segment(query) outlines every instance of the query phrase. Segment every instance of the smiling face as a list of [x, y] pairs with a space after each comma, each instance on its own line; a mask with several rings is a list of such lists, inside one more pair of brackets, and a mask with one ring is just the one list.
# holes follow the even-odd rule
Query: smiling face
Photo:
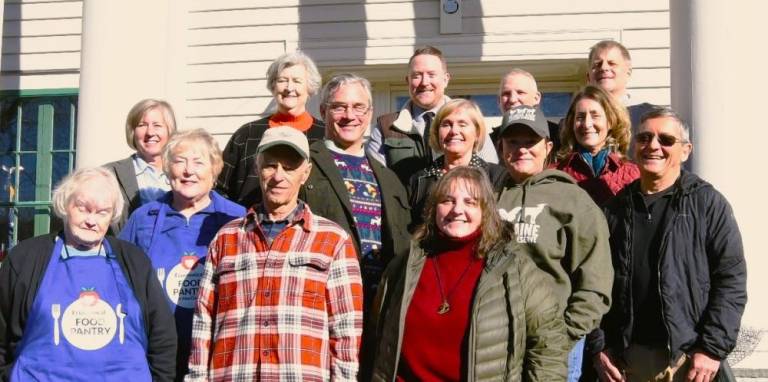
[[267, 212], [271, 213], [281, 208], [286, 208], [290, 210], [296, 205], [300, 188], [308, 178], [312, 167], [308, 160], [304, 159], [298, 152], [286, 145], [279, 145], [268, 149], [259, 155], [257, 162], [260, 184], [263, 194], [263, 202]]
[[449, 158], [454, 158], [463, 157], [471, 154], [477, 140], [477, 127], [466, 109], [459, 107], [450, 114], [443, 118], [438, 127], [438, 141], [441, 147], [442, 152]]
[[439, 57], [427, 54], [421, 54], [413, 58], [409, 66], [409, 72], [406, 78], [409, 88], [409, 94], [412, 102], [422, 109], [429, 110], [439, 106], [443, 101], [445, 88], [447, 87], [450, 77]]
[[306, 68], [302, 65], [296, 65], [285, 68], [276, 77], [273, 94], [277, 106], [278, 113], [296, 115], [302, 114], [305, 110], [305, 106], [309, 96], [308, 83], [308, 74]]
[[531, 176], [540, 173], [544, 169], [546, 158], [552, 149], [552, 142], [548, 141], [535, 133], [530, 128], [524, 127], [510, 127], [504, 134], [501, 139], [502, 145], [502, 156], [504, 160], [504, 164], [512, 178], [516, 183], [520, 183]]
[[169, 177], [173, 194], [174, 201], [181, 205], [189, 204], [202, 200], [209, 199], [209, 193], [213, 187], [214, 183], [213, 167], [208, 153], [201, 149], [204, 143], [195, 141], [188, 141], [177, 146], [171, 155], [169, 167]]
[[340, 85], [328, 100], [327, 104], [321, 106], [321, 110], [324, 115], [328, 137], [332, 139], [337, 146], [351, 153], [356, 153], [363, 149], [364, 135], [371, 122], [372, 111], [368, 94], [360, 83], [353, 82]]
[[598, 51], [592, 58], [588, 75], [589, 83], [600, 87], [610, 93], [615, 97], [622, 97], [626, 92], [626, 87], [631, 74], [631, 63], [624, 58], [619, 48], [613, 47]]
[[97, 248], [106, 234], [114, 212], [114, 201], [113, 196], [103, 190], [110, 189], [109, 184], [102, 178], [95, 177], [84, 182], [70, 198], [66, 207], [66, 221], [65, 228], [66, 244], [74, 246], [82, 250], [91, 250]]
[[[658, 183], [671, 184], [679, 177], [682, 163], [687, 160], [692, 148], [692, 144], [682, 141], [682, 129], [675, 119], [668, 117], [648, 119], [641, 125], [637, 135], [646, 134], [653, 134], [652, 139], [646, 143], [636, 142], [635, 147], [635, 160], [640, 170], [642, 181], [653, 181]], [[663, 146], [659, 141], [659, 135], [674, 138], [674, 143], [669, 146]]]
[[607, 121], [605, 110], [597, 101], [587, 98], [583, 98], [578, 101], [574, 107], [575, 116], [574, 121], [573, 130], [575, 138], [579, 145], [588, 150], [593, 154], [599, 152], [605, 145], [610, 128]]
[[139, 156], [146, 162], [151, 163], [162, 154], [163, 149], [167, 143], [169, 138], [169, 130], [162, 112], [159, 108], [154, 108], [147, 111], [143, 116], [134, 130], [134, 142]]
[[467, 180], [457, 179], [452, 184], [449, 192], [437, 201], [437, 205], [435, 210], [436, 226], [442, 233], [449, 237], [457, 238], [464, 237], [473, 233], [479, 228], [482, 220], [482, 209], [480, 204], [475, 195], [468, 189]]
[[512, 73], [504, 78], [500, 88], [499, 99], [499, 107], [502, 112], [508, 111], [513, 107], [522, 105], [529, 106], [535, 106], [539, 104], [541, 95], [538, 91], [536, 83], [532, 78], [520, 73]]

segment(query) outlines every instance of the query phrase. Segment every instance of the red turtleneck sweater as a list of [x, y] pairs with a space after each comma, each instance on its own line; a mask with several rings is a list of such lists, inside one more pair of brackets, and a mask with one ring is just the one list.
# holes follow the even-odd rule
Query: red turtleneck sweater
[[313, 121], [313, 117], [306, 111], [298, 116], [293, 116], [289, 114], [282, 114], [276, 113], [271, 116], [269, 120], [269, 127], [290, 126], [295, 128], [300, 131], [305, 132], [312, 126]]
[[[397, 373], [397, 381], [459, 381], [465, 379], [467, 368], [467, 340], [473, 296], [485, 262], [476, 257], [476, 248], [482, 232], [478, 229], [475, 233], [461, 238], [450, 238], [441, 235], [435, 255], [429, 255], [422, 271], [412, 299], [408, 307], [404, 329], [400, 364]], [[451, 308], [447, 313], [440, 315], [438, 311], [443, 299], [445, 295]], [[439, 285], [435, 270], [437, 265], [440, 277]]]

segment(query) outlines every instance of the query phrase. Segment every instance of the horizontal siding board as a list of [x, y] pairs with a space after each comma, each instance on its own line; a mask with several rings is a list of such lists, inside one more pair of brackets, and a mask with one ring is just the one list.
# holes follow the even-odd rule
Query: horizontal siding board
[[41, 75], [0, 75], [0, 89], [6, 90], [29, 89], [50, 89], [75, 88], [79, 88], [79, 75], [76, 71], [72, 73]]
[[266, 79], [265, 73], [271, 62], [271, 61], [265, 61], [242, 63], [229, 63], [217, 64], [195, 65], [188, 65], [186, 68], [188, 83], [208, 82], [235, 81]]
[[216, 82], [194, 83], [186, 84], [186, 90], [185, 94], [187, 100], [220, 98], [233, 97], [252, 97], [269, 94], [266, 88], [266, 80], [243, 80], [239, 81]]
[[82, 1], [63, 1], [56, 3], [5, 3], [4, 18], [6, 21], [11, 20], [37, 20], [67, 18], [82, 18]]
[[46, 70], [58, 70], [69, 69], [78, 70], [80, 66], [80, 52], [67, 52], [65, 53], [22, 54], [21, 55], [7, 54], [2, 54], [2, 71], [21, 71]]
[[[285, 24], [339, 23], [365, 20], [369, 22], [384, 21], [398, 21], [438, 19], [440, 14], [436, 3], [413, 3], [391, 2], [383, 4], [339, 4], [310, 7], [309, 6], [249, 9], [242, 9], [227, 11], [189, 13], [189, 25], [193, 28], [212, 28]], [[488, 9], [478, 6], [465, 6], [463, 13], [464, 20], [483, 18], [490, 20], [495, 19], [511, 19], [519, 22], [528, 20], [541, 23], [536, 28], [560, 26], [556, 23], [566, 17], [582, 20], [604, 18], [610, 23], [620, 23], [629, 28], [637, 25], [638, 21], [642, 21], [642, 26], [653, 27], [668, 26], [669, 22], [668, 12], [663, 9], [632, 11], [605, 8], [596, 5], [587, 9], [562, 11], [563, 7], [540, 10], [532, 10], [528, 12], [508, 5], [501, 5]], [[582, 27], [599, 24], [581, 24]]]
[[81, 47], [81, 36], [77, 35], [69, 36], [50, 36], [38, 37], [4, 38], [2, 45], [2, 54], [15, 53], [34, 53], [76, 51], [80, 51]]
[[71, 19], [47, 20], [37, 20], [9, 21], [3, 23], [3, 37], [43, 36], [60, 35], [79, 35], [82, 31], [82, 20], [79, 18], [73, 18]]
[[646, 102], [657, 105], [670, 105], [671, 95], [670, 87], [637, 88], [629, 87], [628, 91], [631, 95], [633, 103], [637, 103]]
[[630, 83], [632, 86], [643, 87], [670, 87], [670, 73], [669, 68], [656, 68], [652, 69], [638, 68], [634, 68], [632, 72]]
[[234, 62], [272, 60], [276, 57], [285, 52], [285, 44], [282, 42], [268, 42], [264, 43], [255, 43], [233, 44], [205, 46], [195, 46], [188, 49], [189, 58], [188, 62], [192, 64], [199, 63]]
[[[439, 35], [439, 18], [421, 18], [417, 24], [411, 20], [330, 22], [326, 23], [303, 23], [299, 25], [282, 24], [261, 26], [241, 26], [224, 28], [194, 29], [189, 31], [189, 39], [196, 44], [209, 44], [257, 41], [266, 37], [273, 39], [277, 37], [292, 40], [310, 41], [318, 39], [324, 40], [349, 39], [366, 39], [370, 40], [396, 38], [411, 38], [415, 40], [449, 36]], [[669, 15], [663, 11], [643, 14], [613, 14], [609, 15], [591, 14], [530, 16], [496, 17], [465, 17], [463, 21], [463, 31], [464, 35], [510, 34], [514, 33], [535, 36], [540, 33], [550, 33], [558, 31], [615, 30], [631, 28], [668, 28]]]
[[[481, 9], [486, 13], [504, 14], [513, 12], [518, 14], [553, 13], [562, 13], [563, 8], [573, 13], [594, 12], [626, 12], [664, 10], [668, 8], [667, 0], [625, 1], [585, 0], [576, 2], [569, 0], [551, 0], [535, 2], [516, 2], [511, 7], [509, 0], [474, 0], [465, 2], [464, 10], [465, 14], [477, 12]], [[330, 5], [359, 5], [361, 0], [232, 0], [215, 2], [208, 0], [192, 0], [188, 1], [190, 9], [199, 12], [213, 12], [231, 10], [242, 10], [281, 7], [296, 7], [301, 6], [307, 8]], [[397, 2], [418, 6], [425, 6], [434, 8], [436, 13], [439, 6], [438, 0], [421, 0], [412, 2], [402, 1]], [[393, 1], [383, 0], [367, 0], [366, 4], [387, 3], [393, 3]]]
[[649, 48], [670, 47], [670, 33], [669, 29], [648, 29], [646, 30], [625, 30], [622, 35], [623, 35], [622, 41], [628, 49], [643, 48]]
[[259, 97], [250, 97], [223, 99], [205, 100], [191, 100], [187, 101], [187, 109], [191, 111], [187, 114], [191, 117], [212, 116], [245, 115], [252, 115], [261, 114], [267, 112], [273, 99], [271, 95], [266, 95]]

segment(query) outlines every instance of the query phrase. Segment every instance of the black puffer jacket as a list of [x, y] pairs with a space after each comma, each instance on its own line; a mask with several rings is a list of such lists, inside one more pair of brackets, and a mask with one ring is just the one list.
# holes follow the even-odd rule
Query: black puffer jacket
[[[691, 173], [683, 172], [677, 182], [664, 225], [658, 268], [663, 321], [667, 330], [670, 355], [673, 359], [693, 349], [700, 349], [721, 359], [725, 358], [735, 346], [741, 319], [746, 302], [746, 267], [740, 233], [729, 203], [713, 186]], [[611, 235], [610, 240], [615, 277], [613, 292], [613, 305], [601, 324], [602, 329], [592, 333], [588, 340], [589, 351], [593, 354], [606, 348], [620, 351], [628, 347], [631, 339], [634, 315], [632, 297], [632, 238], [633, 226], [632, 193], [638, 190], [639, 180], [628, 186], [606, 206], [605, 211]]]

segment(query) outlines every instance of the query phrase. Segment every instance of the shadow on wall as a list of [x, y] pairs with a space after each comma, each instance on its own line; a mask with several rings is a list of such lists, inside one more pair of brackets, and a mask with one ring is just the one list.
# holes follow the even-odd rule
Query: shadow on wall
[[21, 74], [20, 65], [21, 29], [22, 12], [20, 3], [11, 3], [5, 1], [3, 14], [2, 33], [2, 55], [0, 55], [0, 90], [14, 90], [19, 89], [20, 85], [19, 79]]
[[[329, 68], [345, 65], [361, 65], [367, 59], [368, 34], [366, 22], [368, 17], [365, 4], [361, 2], [355, 3], [340, 4], [330, 1], [306, 0], [300, 0], [298, 7], [299, 16], [298, 25], [298, 40], [295, 46], [313, 58], [322, 74], [327, 73]], [[306, 109], [315, 116], [320, 116], [319, 109], [319, 94], [310, 98]]]

